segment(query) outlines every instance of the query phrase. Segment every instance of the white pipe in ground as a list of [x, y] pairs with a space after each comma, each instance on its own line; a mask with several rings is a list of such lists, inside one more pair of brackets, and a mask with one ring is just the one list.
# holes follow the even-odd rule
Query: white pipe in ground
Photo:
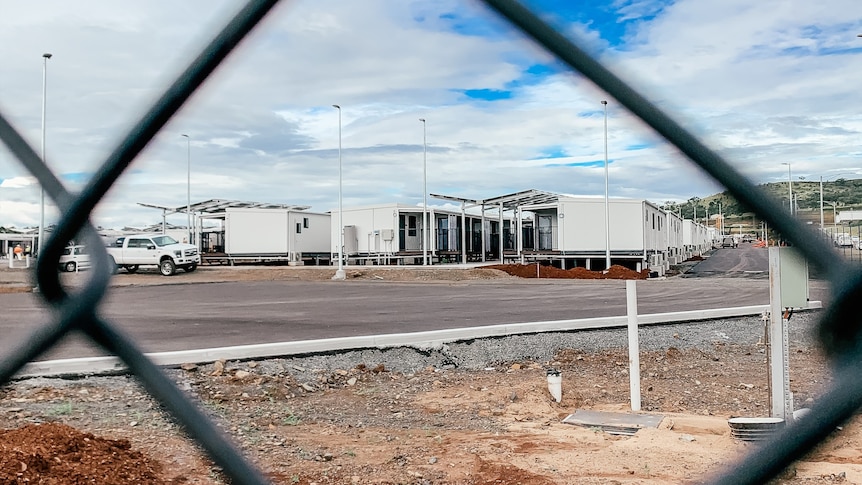
[[547, 370], [547, 375], [548, 389], [550, 393], [556, 402], [561, 402], [562, 394], [561, 386], [562, 380], [560, 371], [552, 368]]

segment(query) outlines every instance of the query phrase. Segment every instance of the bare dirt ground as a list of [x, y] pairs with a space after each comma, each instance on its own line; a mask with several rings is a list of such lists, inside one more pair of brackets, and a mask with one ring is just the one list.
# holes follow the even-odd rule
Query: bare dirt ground
[[[641, 354], [642, 411], [664, 417], [659, 427], [642, 429], [633, 436], [614, 436], [598, 429], [563, 424], [561, 419], [579, 409], [625, 412], [629, 409], [628, 357], [626, 348], [587, 353], [574, 349], [561, 350], [551, 362], [494, 362], [485, 371], [428, 368], [411, 374], [392, 372], [378, 362], [357, 362], [349, 368], [326, 371], [294, 368], [275, 359], [270, 361], [226, 362], [168, 370], [170, 376], [203, 408], [274, 483], [299, 484], [649, 484], [698, 483], [755, 446], [732, 438], [726, 419], [735, 416], [768, 416], [766, 353], [763, 346], [716, 343], [709, 351], [671, 348]], [[0, 430], [0, 470], [0, 485], [24, 483], [225, 483], [219, 472], [183, 434], [164, 411], [129, 376], [68, 380], [28, 379], [0, 387]], [[862, 435], [855, 421], [835, 431], [831, 440], [799, 462], [777, 484], [862, 483]], [[330, 279], [332, 268], [203, 268], [185, 278], [167, 278], [171, 283], [238, 279]], [[814, 348], [791, 348], [792, 390], [798, 403], [816, 399], [829, 380], [824, 360]], [[430, 270], [349, 269], [348, 279], [371, 278], [398, 281], [422, 281], [515, 278], [498, 269]], [[562, 401], [555, 402], [548, 392], [545, 371], [549, 366], [563, 371]], [[165, 278], [142, 274], [117, 276], [116, 281], [126, 284]]]

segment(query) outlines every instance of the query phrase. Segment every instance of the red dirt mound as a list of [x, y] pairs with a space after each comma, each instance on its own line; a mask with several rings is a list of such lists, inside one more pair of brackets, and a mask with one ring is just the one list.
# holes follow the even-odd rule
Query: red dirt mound
[[551, 266], [536, 264], [507, 264], [505, 265], [496, 265], [486, 266], [485, 268], [501, 270], [511, 275], [523, 278], [577, 279], [647, 279], [650, 271], [646, 270], [639, 272], [617, 265], [613, 265], [606, 271], [594, 271], [579, 267], [565, 270]]
[[49, 485], [78, 483], [123, 484], [166, 484], [175, 482], [162, 477], [162, 467], [160, 463], [132, 450], [129, 442], [125, 440], [111, 440], [80, 432], [66, 425], [54, 423], [35, 425], [28, 425], [12, 430], [0, 430], [0, 484], [36, 483]]

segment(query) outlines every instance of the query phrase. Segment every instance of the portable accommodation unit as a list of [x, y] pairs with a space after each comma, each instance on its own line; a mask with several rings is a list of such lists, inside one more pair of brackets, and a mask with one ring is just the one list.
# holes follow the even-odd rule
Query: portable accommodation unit
[[837, 216], [834, 217], [834, 223], [838, 224], [842, 223], [862, 220], [862, 211], [854, 210], [842, 210], [837, 213]]
[[685, 255], [686, 259], [695, 255], [699, 255], [709, 247], [709, 242], [707, 228], [701, 224], [686, 218], [683, 222], [683, 241], [685, 249]]
[[483, 233], [489, 234], [496, 231], [498, 222], [470, 213], [429, 207], [424, 216], [422, 207], [391, 203], [371, 206], [344, 208], [342, 222], [338, 210], [331, 211], [332, 253], [337, 258], [338, 246], [339, 222], [344, 224], [344, 241], [342, 251], [346, 258], [356, 263], [392, 263], [421, 264], [424, 257], [428, 256], [429, 262], [452, 262], [482, 259], [483, 247], [494, 248], [490, 237], [485, 240]]
[[671, 211], [665, 211], [667, 221], [666, 226], [668, 243], [667, 254], [668, 264], [672, 265], [680, 263], [686, 259], [685, 254], [685, 246], [683, 238], [683, 218], [678, 214]]
[[280, 208], [241, 208], [227, 207], [224, 212], [224, 252], [231, 257], [287, 257], [289, 261], [301, 261], [305, 258], [317, 258], [329, 254], [330, 236], [330, 216], [326, 214]]
[[555, 200], [538, 204], [527, 204], [519, 208], [521, 212], [528, 211], [534, 214], [536, 227], [534, 245], [536, 250], [526, 254], [527, 258], [560, 258], [564, 267], [583, 265], [590, 269], [604, 269], [607, 252], [610, 252], [611, 264], [623, 264], [637, 270], [648, 268], [657, 272], [663, 273], [668, 244], [667, 214], [656, 205], [644, 200], [611, 198], [607, 200], [607, 218], [610, 222], [607, 227], [605, 214], [606, 200], [602, 197], [570, 196], [559, 195]]

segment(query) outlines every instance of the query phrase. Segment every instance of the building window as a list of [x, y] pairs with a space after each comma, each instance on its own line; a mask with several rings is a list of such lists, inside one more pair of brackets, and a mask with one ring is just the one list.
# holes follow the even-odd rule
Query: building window
[[305, 228], [309, 228], [309, 220], [306, 216], [305, 218], [304, 216], [302, 226]]
[[408, 236], [416, 237], [417, 233], [417, 220], [416, 216], [408, 216]]
[[296, 233], [299, 234], [302, 232], [303, 224], [302, 224], [298, 222], [296, 224]]

